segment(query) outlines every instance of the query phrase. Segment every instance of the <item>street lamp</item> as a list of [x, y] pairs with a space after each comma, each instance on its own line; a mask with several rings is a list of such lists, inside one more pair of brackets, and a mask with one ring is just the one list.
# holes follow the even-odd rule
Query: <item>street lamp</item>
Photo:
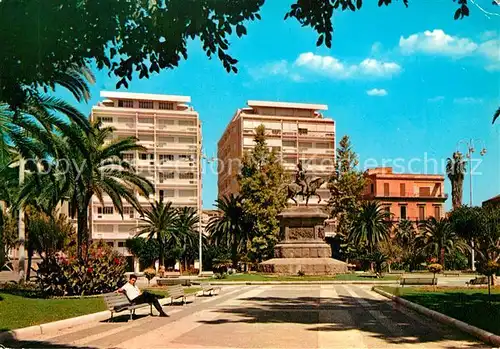
[[[202, 208], [201, 199], [200, 199], [199, 206], [199, 220], [198, 224], [199, 240], [199, 276], [202, 276], [202, 234], [203, 236], [202, 227], [202, 213], [203, 209]], [[201, 146], [199, 146], [198, 149], [199, 152], [198, 157], [200, 161], [199, 163], [200, 169], [200, 174], [202, 173], [201, 160], [205, 160], [208, 163], [215, 161], [215, 157], [209, 157], [205, 154], [203, 154], [203, 150]], [[199, 197], [203, 196], [202, 195], [202, 186], [201, 182], [202, 176], [200, 175], [198, 186], [198, 193]]]
[[[469, 164], [469, 206], [472, 207], [473, 197], [472, 171], [472, 156], [476, 149], [475, 145], [482, 145], [480, 152], [479, 151], [480, 156], [484, 156], [487, 152], [484, 141], [480, 139], [462, 139], [457, 144], [457, 152], [462, 143], [466, 148], [466, 157]], [[474, 271], [476, 270], [475, 263], [475, 259], [474, 242], [475, 241], [471, 240], [471, 245], [472, 249], [471, 254], [471, 258], [472, 270]]]

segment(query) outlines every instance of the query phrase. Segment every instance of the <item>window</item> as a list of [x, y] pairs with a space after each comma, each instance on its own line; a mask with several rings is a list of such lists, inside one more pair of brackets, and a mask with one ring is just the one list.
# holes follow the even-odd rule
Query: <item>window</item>
[[373, 193], [374, 193], [374, 185], [375, 184], [371, 183], [370, 188], [370, 192]]
[[195, 195], [195, 191], [193, 190], [179, 190], [179, 196], [182, 197], [194, 197]]
[[384, 183], [384, 196], [389, 196], [389, 183]]
[[139, 101], [139, 108], [146, 109], [153, 109], [153, 101]]
[[425, 221], [425, 207], [424, 205], [420, 205], [418, 206], [419, 216], [419, 220], [423, 221], [424, 219]]
[[437, 205], [435, 206], [434, 207], [434, 216], [437, 220], [438, 219], [441, 217], [441, 206]]
[[179, 160], [186, 161], [193, 161], [193, 159], [192, 155], [186, 155], [183, 154], [179, 155]]
[[405, 220], [407, 219], [407, 207], [406, 205], [402, 205], [401, 207], [400, 205], [400, 219]]
[[405, 192], [406, 193], [405, 183], [400, 183], [400, 196], [404, 197], [405, 196], [406, 196]]
[[191, 137], [179, 137], [178, 140], [179, 143], [187, 143], [185, 144], [189, 143], [190, 144], [195, 143], [195, 139]]
[[118, 107], [129, 108], [133, 108], [133, 100], [119, 100], [118, 103]]
[[118, 247], [123, 247], [121, 248], [125, 247], [125, 242], [121, 241], [118, 242]]
[[98, 210], [98, 214], [113, 214], [113, 207], [111, 206], [107, 207], [98, 207], [97, 212]]
[[154, 154], [150, 153], [140, 153], [139, 156], [140, 159], [143, 160], [154, 160]]
[[139, 124], [140, 123], [147, 124], [153, 124], [154, 122], [154, 118], [152, 117], [142, 117], [138, 119]]
[[183, 172], [179, 173], [179, 179], [194, 179], [194, 173], [190, 172], [186, 172], [182, 173]]
[[284, 140], [283, 143], [283, 147], [296, 147], [296, 142], [292, 140]]
[[190, 120], [179, 120], [178, 123], [178, 125], [183, 126], [194, 126], [194, 121]]
[[159, 175], [159, 179], [160, 183], [164, 183], [162, 182], [166, 179], [174, 179], [175, 177], [175, 173], [173, 172], [160, 172]]
[[299, 135], [307, 135], [308, 133], [308, 129], [302, 128], [298, 128], [298, 131]]
[[174, 161], [174, 155], [170, 154], [162, 154], [160, 155], [159, 156], [159, 160], [162, 161]]
[[174, 109], [174, 105], [173, 102], [160, 102], [159, 105], [159, 109], [162, 110], [172, 110]]
[[102, 122], [103, 123], [111, 123], [113, 122], [113, 118], [111, 117], [98, 117], [98, 121]]
[[123, 153], [123, 157], [124, 161], [126, 161], [130, 162], [134, 160], [134, 154], [125, 153], [124, 155]]
[[427, 197], [431, 196], [431, 188], [429, 187], [420, 187], [419, 190], [419, 196], [423, 197]]
[[392, 205], [388, 204], [384, 206], [384, 208], [387, 213], [391, 213], [391, 212], [390, 208], [391, 210], [391, 206]]
[[280, 135], [281, 134], [281, 130], [277, 130], [273, 129], [272, 132], [273, 135]]
[[107, 244], [109, 247], [114, 247], [114, 242], [110, 241], [108, 241]]
[[124, 216], [128, 216], [130, 218], [134, 218], [134, 209], [131, 207], [125, 207], [124, 206], [123, 211]]

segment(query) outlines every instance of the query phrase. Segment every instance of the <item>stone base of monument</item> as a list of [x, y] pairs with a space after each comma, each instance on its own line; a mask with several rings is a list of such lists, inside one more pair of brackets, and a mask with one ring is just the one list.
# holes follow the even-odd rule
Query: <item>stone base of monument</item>
[[293, 207], [285, 210], [278, 216], [280, 220], [280, 242], [275, 247], [274, 252], [275, 258], [260, 263], [259, 267], [259, 271], [267, 273], [273, 273], [287, 275], [296, 275], [300, 272], [306, 275], [329, 275], [347, 273], [348, 271], [347, 263], [331, 258], [331, 249], [329, 245], [324, 242], [324, 221], [328, 216], [318, 208], [306, 207]]
[[331, 275], [347, 273], [347, 264], [341, 261], [330, 258], [275, 258], [262, 262], [259, 266], [259, 271], [265, 273], [269, 273], [283, 275], [299, 275], [299, 272], [305, 275]]

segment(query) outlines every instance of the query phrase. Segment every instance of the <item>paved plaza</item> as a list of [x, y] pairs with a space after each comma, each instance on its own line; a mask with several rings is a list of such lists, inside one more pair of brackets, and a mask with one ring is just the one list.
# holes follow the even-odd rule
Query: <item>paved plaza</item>
[[184, 306], [165, 306], [170, 318], [143, 316], [129, 323], [125, 314], [113, 322], [99, 322], [84, 324], [62, 331], [34, 337], [19, 338], [6, 346], [13, 347], [36, 348], [182, 348], [487, 348], [492, 347], [481, 343], [461, 333], [400, 307], [370, 290], [370, 286], [358, 285], [311, 285], [303, 286], [281, 285], [263, 286], [224, 286], [220, 295], [213, 297], [198, 297], [194, 302]]

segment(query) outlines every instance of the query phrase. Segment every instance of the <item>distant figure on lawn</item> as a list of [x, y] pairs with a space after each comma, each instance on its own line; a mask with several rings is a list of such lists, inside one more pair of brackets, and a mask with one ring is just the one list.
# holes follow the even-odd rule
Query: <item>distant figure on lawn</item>
[[133, 274], [131, 274], [127, 283], [115, 292], [124, 293], [132, 304], [141, 304], [146, 303], [154, 305], [154, 306], [160, 314], [160, 317], [169, 317], [163, 310], [159, 302], [157, 296], [146, 291], [142, 293], [139, 288], [136, 286], [137, 276]]

